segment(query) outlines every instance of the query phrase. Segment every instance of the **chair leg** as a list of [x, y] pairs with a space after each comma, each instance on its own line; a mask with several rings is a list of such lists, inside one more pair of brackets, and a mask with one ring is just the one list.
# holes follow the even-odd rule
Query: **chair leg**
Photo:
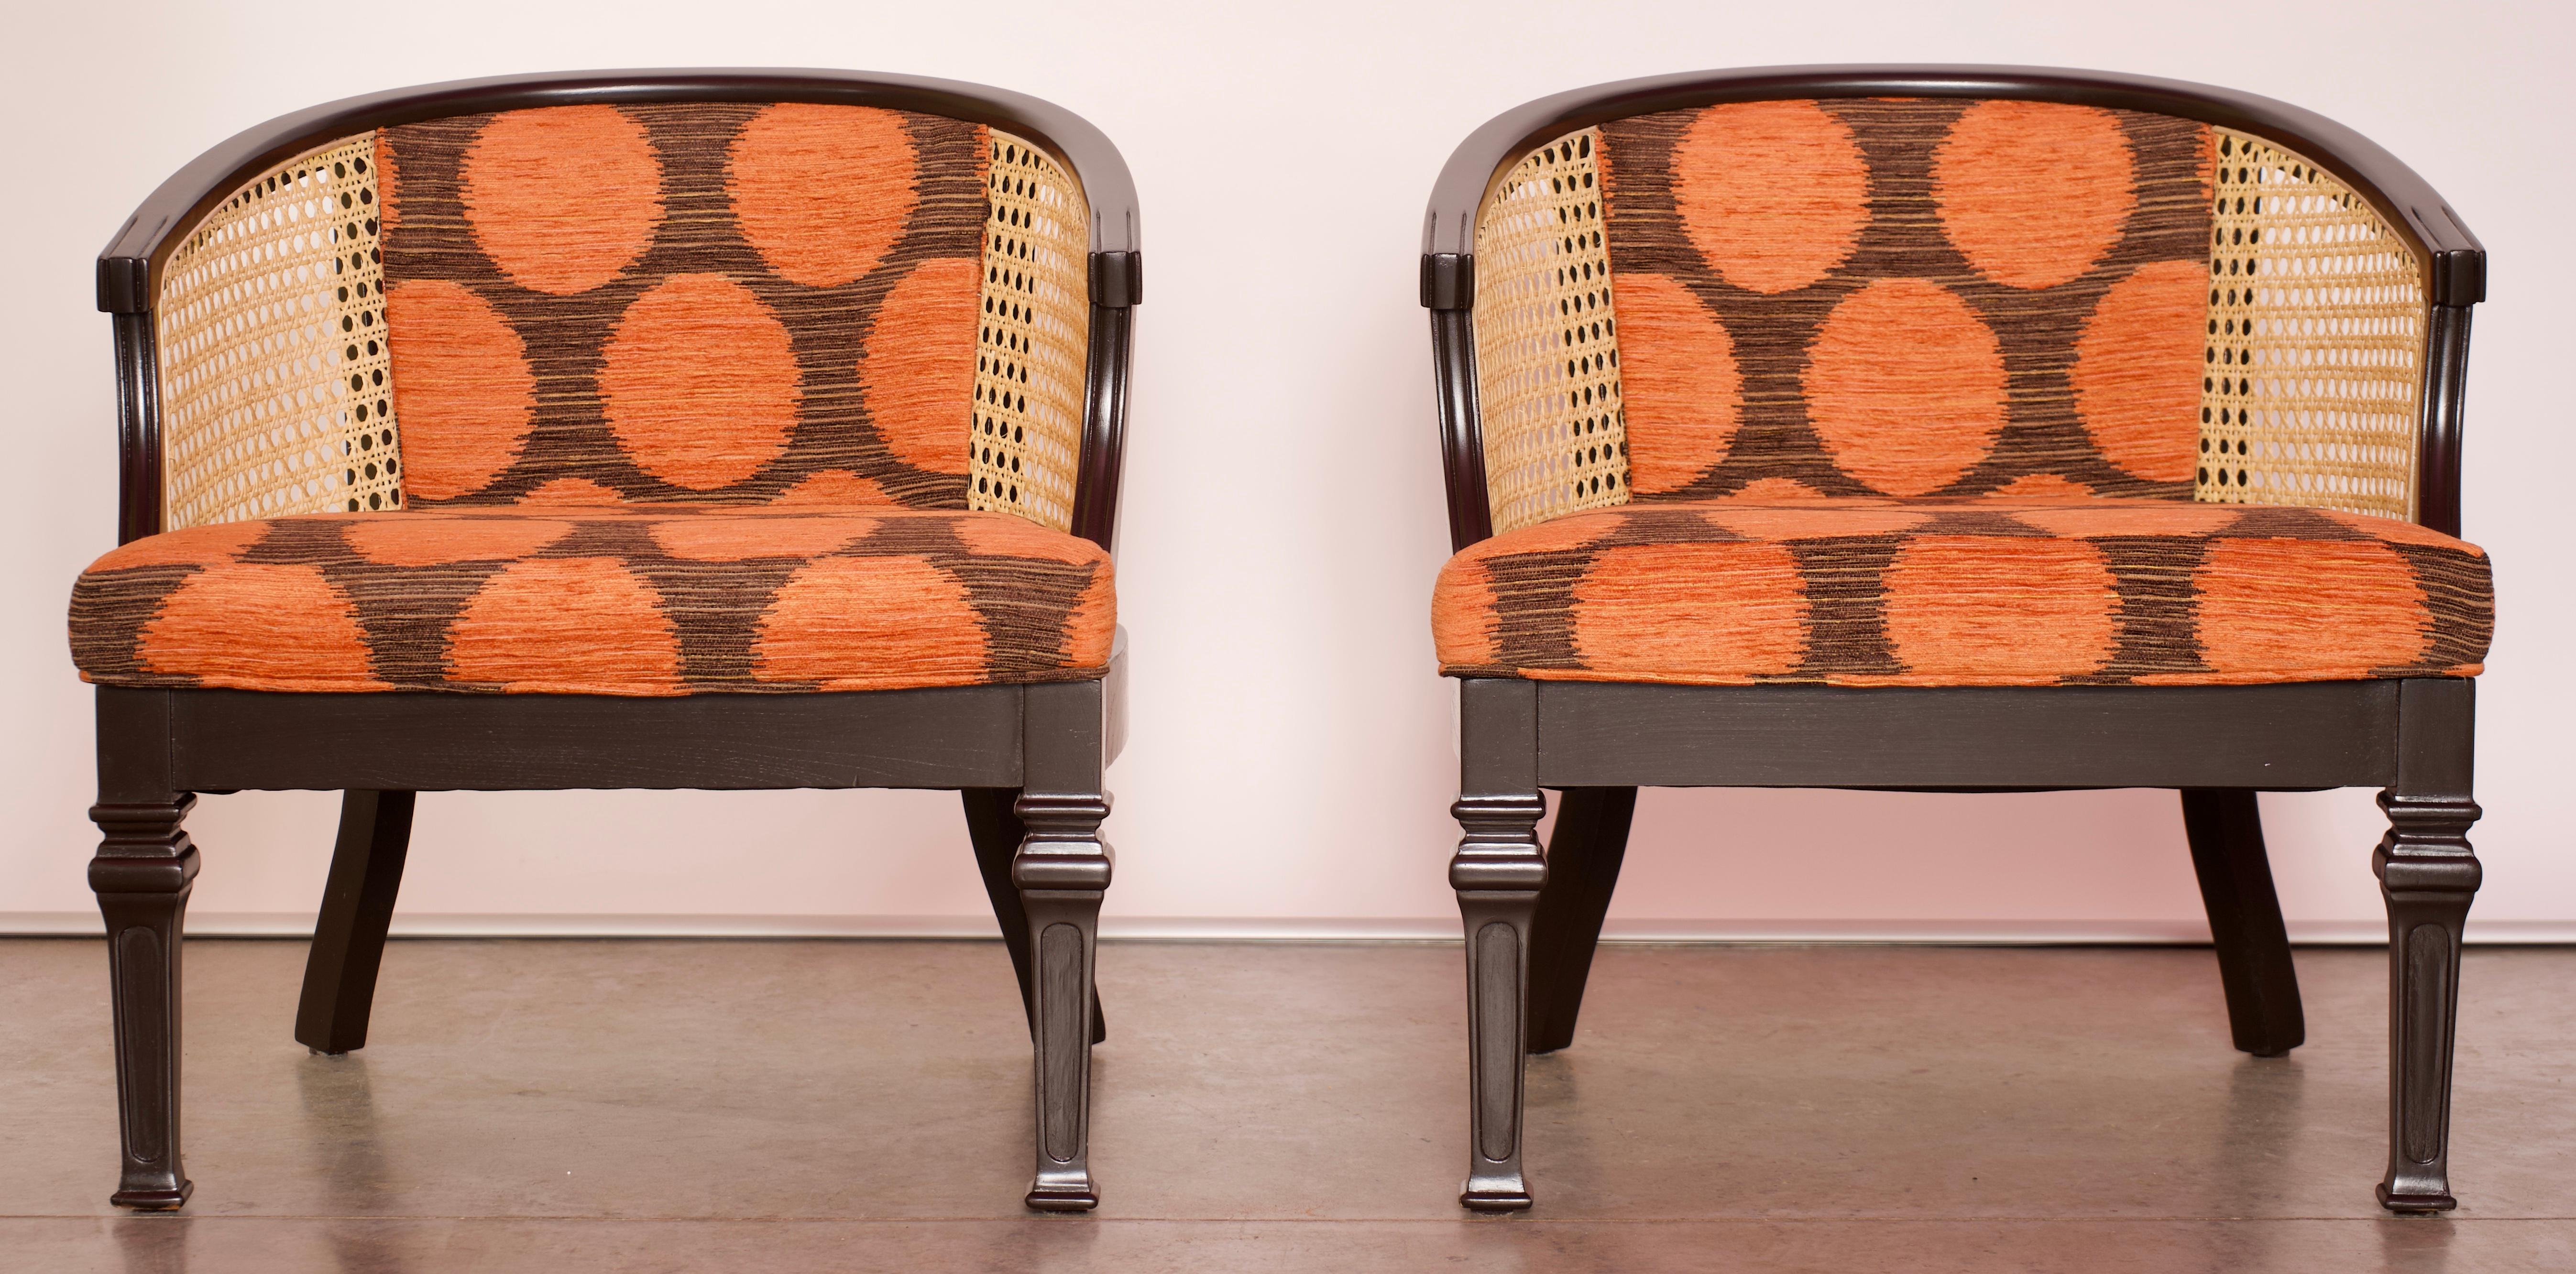
[[1110, 805], [1101, 783], [1103, 719], [1098, 681], [1029, 686], [1024, 703], [1024, 769], [1027, 783], [1012, 811], [1026, 830], [1010, 868], [1010, 880], [1018, 891], [1033, 976], [1030, 981], [1036, 1092], [1036, 1171], [1025, 1205], [1040, 1211], [1083, 1211], [1098, 1206], [1098, 1190], [1088, 1166], [1088, 1099], [1095, 1002], [1094, 981], [1098, 914], [1113, 871], [1113, 856], [1099, 834]]
[[193, 1191], [181, 1162], [181, 949], [184, 910], [199, 866], [198, 855], [182, 825], [196, 798], [191, 794], [171, 793], [158, 800], [102, 802], [89, 811], [104, 837], [87, 873], [105, 922], [109, 953], [122, 1146], [120, 1187], [109, 1200], [117, 1207], [165, 1210], [183, 1205]]
[[2465, 834], [2481, 812], [2471, 797], [2474, 683], [2463, 679], [2409, 680], [2401, 685], [2398, 780], [2378, 798], [2392, 826], [2373, 855], [2390, 921], [2391, 1161], [2377, 1194], [2384, 1208], [2401, 1212], [2448, 1211], [2456, 1206], [2447, 1177], [2447, 1144], [2461, 946], [2465, 918], [2483, 873]]
[[1547, 883], [1539, 898], [1531, 932], [1528, 1053], [1551, 1053], [1571, 1045], [1597, 944], [1623, 860], [1638, 793], [1634, 787], [1564, 789], [1546, 851]]
[[2235, 1048], [2260, 1057], [2281, 1057], [2304, 1041], [2304, 1019], [2293, 959], [2268, 861], [2255, 791], [2246, 789], [2186, 789], [2181, 794], [2187, 838], [2213, 936]]
[[[1013, 807], [1020, 794], [1018, 789], [967, 789], [960, 791], [979, 871], [1014, 968], [1032, 1033], [1037, 1029], [1035, 998], [1028, 921], [1018, 888], [1012, 883], [1011, 867], [1027, 831]], [[1098, 1044], [1106, 1040], [1105, 1018], [1094, 994], [1091, 1043]]]
[[364, 1047], [385, 943], [404, 868], [416, 797], [411, 791], [351, 790], [345, 793], [336, 847], [310, 950], [294, 1032], [295, 1038], [319, 1054], [340, 1055]]
[[1549, 868], [1534, 831], [1545, 805], [1536, 785], [1536, 684], [1480, 678], [1462, 683], [1462, 792], [1452, 811], [1464, 834], [1450, 866], [1450, 881], [1458, 896], [1465, 940], [1470, 1044], [1470, 1158], [1459, 1202], [1471, 1210], [1492, 1212], [1525, 1209], [1533, 1205], [1522, 1165], [1523, 1080], [1527, 1037], [1531, 933]]

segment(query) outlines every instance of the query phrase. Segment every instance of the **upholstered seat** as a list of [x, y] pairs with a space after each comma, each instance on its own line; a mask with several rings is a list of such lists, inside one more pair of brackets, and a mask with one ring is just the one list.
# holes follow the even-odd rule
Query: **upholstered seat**
[[1971, 499], [1640, 502], [1563, 516], [1480, 541], [1450, 560], [1435, 589], [1434, 628], [1442, 670], [1450, 675], [1667, 683], [1819, 682], [1843, 685], [2225, 684], [2478, 674], [2493, 624], [2489, 562], [2477, 547], [2407, 522], [2335, 511], [2142, 499], [2084, 498], [2050, 501]]
[[286, 517], [215, 524], [150, 536], [109, 552], [79, 578], [72, 603], [72, 646], [83, 677], [98, 684], [307, 692], [421, 690], [631, 695], [885, 689], [1084, 679], [1101, 675], [1110, 651], [1115, 601], [1109, 555], [1092, 542], [1001, 512], [667, 504], [629, 507], [457, 509]]

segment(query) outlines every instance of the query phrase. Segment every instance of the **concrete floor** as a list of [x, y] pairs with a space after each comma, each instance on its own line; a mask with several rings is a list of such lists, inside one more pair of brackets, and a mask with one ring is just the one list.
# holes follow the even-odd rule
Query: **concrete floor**
[[313, 1057], [289, 1038], [303, 943], [196, 940], [187, 953], [187, 1162], [198, 1192], [185, 1214], [120, 1218], [107, 1204], [116, 1149], [104, 954], [98, 941], [0, 941], [0, 1269], [57, 1271], [1118, 1270], [1985, 1271], [2576, 1270], [2575, 950], [2473, 949], [2465, 968], [2453, 1172], [2464, 1207], [2450, 1219], [2385, 1220], [2370, 1197], [2385, 1154], [2384, 954], [2320, 948], [2300, 952], [2312, 1042], [2281, 1062], [2234, 1053], [2207, 950], [1621, 946], [1603, 951], [1576, 1047], [1531, 1066], [1529, 1157], [1539, 1207], [1521, 1218], [1468, 1219], [1454, 1205], [1464, 1145], [1462, 971], [1455, 947], [1109, 944], [1098, 961], [1112, 1039], [1097, 1052], [1094, 1157], [1105, 1204], [1087, 1218], [1023, 1214], [1029, 1133], [1027, 1038], [999, 944], [917, 942], [403, 941], [389, 948], [370, 1048], [341, 1060]]

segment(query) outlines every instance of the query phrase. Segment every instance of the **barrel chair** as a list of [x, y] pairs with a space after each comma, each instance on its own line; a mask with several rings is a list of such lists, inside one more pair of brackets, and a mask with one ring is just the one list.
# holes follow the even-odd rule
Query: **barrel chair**
[[[1527, 1208], [1521, 1123], [1523, 1055], [1568, 1046], [1641, 785], [2003, 791], [2133, 787], [2177, 788], [2238, 1049], [2277, 1057], [2303, 1041], [2302, 1012], [2254, 794], [2373, 785], [2391, 825], [2373, 857], [2390, 920], [2391, 1159], [2378, 1198], [2396, 1212], [2451, 1209], [2446, 1137], [2461, 928], [2481, 871], [2469, 845], [2473, 688], [2493, 625], [2488, 560], [2458, 537], [2463, 368], [2485, 255], [2441, 197], [2385, 150], [2321, 116], [2263, 98], [2167, 80], [2009, 67], [1814, 67], [1678, 75], [1589, 87], [1520, 106], [1480, 128], [1450, 158], [1431, 201], [1420, 287], [1430, 318], [1454, 554], [1437, 580], [1432, 623], [1442, 672], [1461, 680], [1461, 843], [1449, 867], [1464, 918], [1471, 1041], [1469, 1209]], [[1544, 852], [1542, 788], [1562, 792]]]
[[175, 1208], [192, 1192], [181, 1162], [181, 925], [199, 855], [182, 825], [198, 793], [321, 788], [346, 794], [294, 1035], [320, 1054], [361, 1048], [418, 792], [435, 790], [933, 788], [961, 790], [973, 846], [1018, 974], [1036, 1055], [1036, 1209], [1094, 1207], [1086, 1145], [1095, 917], [1111, 874], [1102, 773], [1124, 734], [1111, 562], [1132, 316], [1142, 286], [1134, 187], [1108, 138], [1060, 107], [976, 84], [836, 71], [683, 70], [519, 76], [441, 84], [340, 101], [268, 122], [207, 151], [155, 191], [99, 259], [100, 307], [114, 316], [121, 430], [120, 545], [80, 575], [71, 600], [71, 650], [96, 692], [101, 846], [89, 870], [109, 934], [123, 1150], [118, 1205]]

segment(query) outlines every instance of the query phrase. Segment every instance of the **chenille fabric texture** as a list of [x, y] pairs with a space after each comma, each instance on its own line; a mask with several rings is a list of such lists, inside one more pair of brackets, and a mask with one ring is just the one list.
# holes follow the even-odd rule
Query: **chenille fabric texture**
[[2137, 498], [1820, 499], [1791, 502], [1644, 502], [1564, 516], [1484, 541], [1453, 557], [1436, 583], [1433, 624], [1442, 669], [1451, 675], [1709, 684], [1795, 682], [1860, 685], [2218, 684], [2477, 674], [2490, 640], [2493, 599], [2487, 558], [2476, 547], [2405, 522], [2348, 513]]
[[74, 586], [70, 643], [83, 678], [104, 684], [304, 692], [421, 690], [669, 696], [695, 693], [871, 690], [1098, 678], [1108, 661], [1116, 608], [1110, 560], [1095, 544], [1000, 512], [653, 504], [621, 508], [463, 509], [303, 516], [207, 525], [140, 539], [102, 557]]
[[1604, 224], [1611, 261], [1632, 499], [1694, 499], [1733, 494], [2190, 496], [2196, 462], [2210, 253], [2212, 141], [2206, 126], [2168, 117], [2050, 103], [1938, 99], [1749, 102], [1635, 117], [1603, 125]]
[[2493, 629], [2490, 565], [2477, 547], [2405, 522], [2341, 512], [2193, 502], [2205, 382], [2221, 374], [2211, 336], [2214, 136], [2195, 121], [2072, 105], [1992, 100], [1875, 99], [1739, 103], [1635, 117], [1600, 126], [1601, 227], [1615, 306], [1585, 338], [1615, 337], [1627, 475], [1620, 503], [1516, 528], [1458, 553], [1439, 576], [1432, 614], [1439, 660], [1449, 675], [1672, 683], [1892, 685], [2215, 684], [2477, 674]]
[[682, 104], [555, 107], [426, 121], [382, 130], [378, 146], [394, 406], [401, 418], [404, 504], [417, 509], [537, 501], [763, 503], [784, 497], [925, 508], [965, 508], [988, 162], [986, 129], [956, 120], [874, 108], [802, 104]]

